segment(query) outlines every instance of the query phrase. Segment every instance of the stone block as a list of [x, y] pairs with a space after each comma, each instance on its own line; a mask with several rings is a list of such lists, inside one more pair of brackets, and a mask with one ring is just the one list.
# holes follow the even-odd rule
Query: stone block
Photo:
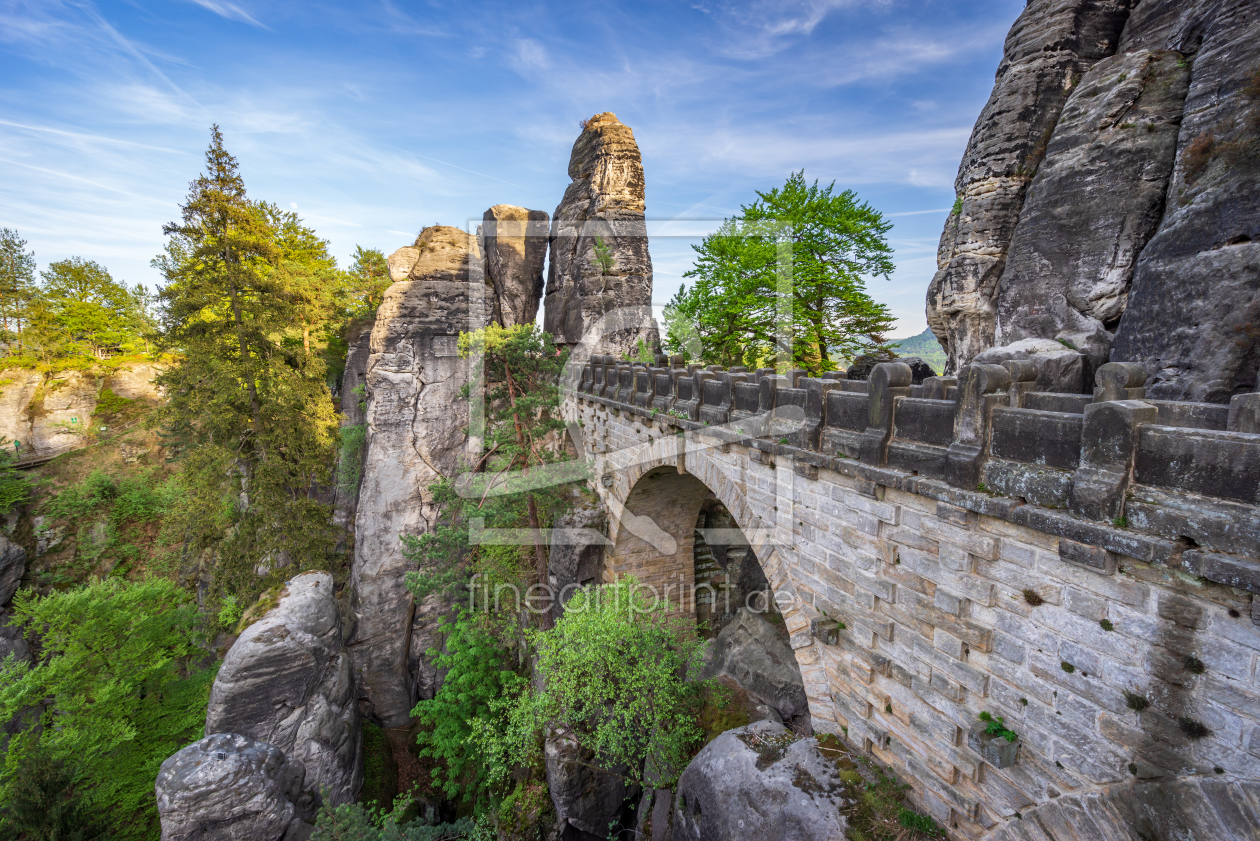
[[1251, 558], [1200, 551], [1189, 551], [1183, 554], [1183, 568], [1187, 571], [1217, 583], [1255, 593], [1260, 593], [1260, 561]]
[[1136, 401], [1118, 400], [1091, 404], [1085, 410], [1080, 465], [1074, 474], [1069, 509], [1078, 516], [1094, 520], [1112, 520], [1120, 517], [1123, 511], [1124, 495], [1130, 480], [1138, 439], [1138, 426], [1157, 422], [1159, 412], [1154, 406]]
[[1260, 393], [1248, 393], [1234, 396], [1231, 400], [1227, 422], [1227, 430], [1236, 432], [1254, 434], [1260, 434]]
[[998, 769], [1005, 769], [1014, 765], [1018, 759], [1020, 747], [1020, 741], [1009, 742], [1004, 736], [993, 736], [986, 733], [982, 727], [977, 725], [968, 731], [967, 742], [968, 746], [981, 756], [983, 760]]
[[1064, 561], [1086, 567], [1106, 575], [1114, 575], [1117, 569], [1117, 562], [1115, 556], [1106, 550], [1098, 547], [1080, 543], [1066, 539], [1061, 539], [1059, 546], [1059, 556]]

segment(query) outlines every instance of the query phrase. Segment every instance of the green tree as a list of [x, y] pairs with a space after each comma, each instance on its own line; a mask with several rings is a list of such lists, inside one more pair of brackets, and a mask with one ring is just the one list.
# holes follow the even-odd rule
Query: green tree
[[135, 322], [135, 300], [130, 289], [114, 280], [107, 270], [96, 262], [73, 257], [66, 260], [54, 262], [42, 274], [41, 295], [57, 324], [82, 346], [88, 355], [99, 359], [107, 350], [137, 337], [130, 329]]
[[[482, 549], [472, 550], [468, 541], [468, 518], [481, 517], [487, 528], [526, 528], [532, 539], [535, 582], [546, 588], [548, 559], [541, 528], [573, 488], [571, 482], [582, 476], [578, 462], [558, 472], [553, 467], [563, 457], [550, 442], [565, 428], [558, 416], [559, 392], [558, 379], [568, 355], [556, 347], [551, 336], [531, 324], [505, 328], [494, 324], [473, 333], [460, 334], [460, 354], [473, 360], [474, 381], [485, 373], [485, 407], [484, 454], [472, 472], [485, 471], [476, 481], [460, 486], [440, 481], [432, 490], [442, 510], [443, 525], [421, 536], [405, 536], [408, 556], [420, 563], [421, 571], [410, 576], [414, 591], [422, 597], [435, 589], [460, 587]], [[539, 621], [548, 626], [550, 613], [540, 612]]]
[[288, 300], [299, 323], [304, 352], [310, 355], [312, 333], [322, 333], [335, 321], [347, 283], [345, 274], [338, 269], [335, 258], [328, 252], [328, 242], [318, 237], [312, 229], [304, 225], [296, 213], [282, 210], [273, 204], [263, 203], [259, 206], [273, 232], [279, 252], [273, 271], [277, 291]]
[[893, 322], [887, 307], [872, 300], [865, 289], [865, 278], [889, 277], [894, 267], [886, 236], [892, 225], [851, 191], [834, 193], [834, 183], [825, 188], [805, 182], [803, 171], [792, 174], [783, 187], [766, 191], [697, 247], [696, 265], [684, 275], [695, 280], [689, 289], [684, 286], [666, 308], [667, 349], [679, 353], [690, 343], [699, 342], [702, 360], [725, 365], [755, 362], [776, 353], [815, 373], [835, 367], [831, 360], [885, 347], [884, 334]]
[[504, 783], [516, 768], [534, 762], [539, 740], [535, 734], [543, 728], [559, 728], [593, 754], [595, 766], [639, 783], [649, 757], [667, 788], [682, 770], [704, 735], [696, 721], [704, 683], [692, 680], [699, 666], [701, 645], [691, 619], [667, 614], [662, 604], [647, 604], [639, 584], [629, 579], [577, 592], [552, 630], [532, 633], [540, 687], [516, 700], [507, 697], [489, 705], [491, 713], [472, 719], [473, 739], [482, 753], [492, 783]]
[[383, 301], [384, 293], [392, 283], [386, 256], [379, 249], [367, 249], [357, 245], [349, 271], [350, 281], [348, 293], [351, 315], [357, 317], [371, 317]]
[[163, 227], [170, 239], [165, 253], [153, 261], [168, 281], [159, 295], [163, 306], [159, 349], [177, 354], [177, 362], [156, 378], [169, 397], [156, 418], [185, 457], [183, 476], [196, 505], [188, 526], [193, 552], [217, 542], [219, 589], [251, 596], [269, 584], [253, 572], [262, 563], [276, 580], [289, 565], [327, 568], [332, 541], [329, 507], [317, 499], [314, 489], [327, 482], [337, 441], [337, 418], [325, 380], [325, 361], [285, 340], [310, 311], [279, 268], [286, 252], [300, 251], [269, 220], [267, 210], [249, 201], [235, 159], [228, 153], [216, 125], [206, 154], [206, 171], [193, 182], [180, 221]]
[[26, 251], [26, 241], [20, 237], [17, 231], [0, 227], [0, 325], [3, 329], [3, 341], [7, 342], [14, 338], [20, 339], [25, 312], [25, 306], [35, 284], [35, 253]]
[[0, 720], [9, 721], [21, 715], [36, 715], [42, 727], [28, 727], [12, 736], [0, 767], [0, 815], [31, 793], [23, 793], [23, 780], [39, 753], [69, 773], [69, 790], [114, 824], [112, 838], [153, 838], [158, 825], [152, 785], [162, 760], [201, 735], [213, 671], [190, 671], [191, 659], [201, 654], [198, 609], [188, 593], [169, 581], [159, 579], [137, 582], [109, 580], [44, 597], [22, 590], [13, 599], [14, 624], [39, 635], [42, 656], [34, 665], [8, 657], [0, 667]]

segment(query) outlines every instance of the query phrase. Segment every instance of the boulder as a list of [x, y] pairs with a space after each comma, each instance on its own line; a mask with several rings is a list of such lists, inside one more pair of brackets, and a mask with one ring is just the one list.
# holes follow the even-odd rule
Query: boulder
[[644, 214], [644, 177], [641, 156], [631, 129], [610, 113], [600, 113], [585, 122], [572, 150], [568, 173], [572, 180], [552, 218], [544, 319], [544, 329], [554, 335], [557, 343], [572, 347], [584, 343], [576, 361], [582, 365], [592, 354], [633, 355], [639, 340], [657, 348], [660, 338], [651, 311], [653, 273]]
[[400, 535], [425, 533], [435, 523], [438, 511], [427, 489], [442, 476], [453, 477], [468, 448], [468, 401], [460, 393], [468, 381], [468, 362], [458, 356], [458, 333], [489, 322], [491, 294], [485, 286], [476, 238], [456, 228], [437, 226], [424, 229], [409, 254], [391, 256], [391, 273], [410, 265], [407, 274], [387, 289], [371, 332], [366, 369], [366, 449], [356, 511], [355, 554], [350, 576], [351, 605], [356, 618], [349, 646], [363, 711], [387, 728], [407, 725], [415, 699], [416, 676], [409, 667], [414, 603], [403, 578], [414, 566], [403, 556]]
[[1159, 225], [1189, 78], [1189, 67], [1179, 52], [1141, 50], [1105, 58], [1087, 72], [1073, 91], [1055, 127], [1044, 160], [1030, 186], [1016, 227], [998, 290], [995, 343], [1003, 346], [1025, 339], [1062, 339], [1087, 356], [1086, 378], [1108, 360], [1114, 332], [1125, 310], [1138, 256]]
[[362, 783], [362, 735], [350, 667], [350, 660], [343, 646], [342, 627], [331, 575], [324, 572], [308, 572], [292, 578], [281, 592], [277, 605], [244, 631], [228, 651], [211, 690], [204, 732], [239, 734], [274, 746], [304, 766], [309, 788], [325, 791], [333, 804], [355, 801]]
[[504, 327], [534, 323], [544, 287], [543, 266], [547, 255], [549, 235], [549, 217], [546, 212], [509, 205], [497, 205], [485, 211], [480, 229], [487, 276], [494, 290], [493, 319]]
[[938, 255], [939, 270], [930, 283], [927, 296], [927, 321], [949, 356], [945, 373], [952, 374], [993, 344], [997, 289], [1027, 188], [1044, 157], [1050, 136], [1071, 90], [1093, 63], [1114, 53], [1133, 0], [1049, 0], [1029, 2], [1007, 37], [993, 92], [974, 128], [954, 186], [961, 206], [947, 219]]
[[1140, 362], [1150, 375], [1146, 384], [1147, 398], [1226, 403], [1236, 394], [1256, 391], [1260, 357], [1260, 226], [1260, 42], [1260, 21], [1253, 0], [1205, 0], [1177, 4], [1155, 3], [1149, 13], [1134, 21], [1124, 36], [1136, 46], [1178, 50], [1189, 55], [1193, 65], [1163, 219], [1138, 260], [1127, 307], [1116, 334], [1110, 361]]
[[0, 606], [7, 604], [15, 593], [25, 572], [26, 552], [23, 547], [0, 534]]
[[289, 759], [276, 747], [238, 734], [214, 734], [177, 752], [162, 763], [155, 785], [163, 841], [293, 841], [308, 839], [313, 827], [316, 799], [304, 790], [305, 770], [301, 762]]
[[551, 799], [557, 815], [557, 834], [566, 841], [602, 841], [610, 836], [610, 827], [633, 827], [635, 806], [639, 798], [639, 787], [627, 782], [623, 775], [604, 772], [594, 768], [594, 756], [562, 732], [551, 732], [545, 742], [545, 772]]
[[726, 676], [732, 679], [754, 699], [774, 710], [781, 721], [793, 723], [800, 727], [809, 727], [810, 715], [802, 677], [785, 627], [770, 621], [746, 607], [739, 607], [736, 620], [727, 623], [712, 643], [706, 655], [702, 678]]
[[701, 750], [680, 777], [673, 802], [672, 841], [844, 841], [848, 825], [840, 810], [848, 805], [843, 797], [844, 785], [833, 762], [822, 755], [814, 739], [797, 737], [781, 725], [770, 721], [761, 721], [723, 733]]
[[[1027, 338], [1002, 347], [991, 348], [975, 356], [973, 364], [1000, 364], [1012, 360], [1032, 361], [1037, 369], [1036, 391], [1079, 394], [1084, 393], [1087, 382], [1085, 370], [1085, 358], [1082, 354], [1058, 341], [1041, 338]], [[1092, 377], [1088, 382], [1092, 386]]]

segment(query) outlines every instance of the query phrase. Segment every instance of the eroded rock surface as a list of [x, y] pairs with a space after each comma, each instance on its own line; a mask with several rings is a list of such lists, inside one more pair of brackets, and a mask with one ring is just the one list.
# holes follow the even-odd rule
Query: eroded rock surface
[[1092, 386], [1092, 379], [1085, 376], [1086, 367], [1084, 355], [1055, 340], [1036, 338], [1026, 338], [1004, 346], [991, 348], [977, 355], [973, 361], [976, 364], [1000, 364], [1012, 360], [1032, 361], [1037, 369], [1036, 387], [1038, 391], [1079, 394], [1084, 392], [1087, 386]]
[[845, 841], [847, 822], [841, 814], [844, 787], [834, 763], [824, 757], [813, 738], [799, 738], [774, 721], [760, 721], [722, 734], [702, 749], [680, 777], [673, 802], [672, 841]]
[[559, 343], [574, 346], [584, 341], [583, 360], [590, 354], [632, 355], [639, 340], [657, 346], [658, 331], [650, 310], [653, 274], [644, 215], [644, 175], [640, 153], [631, 130], [609, 112], [591, 117], [573, 147], [568, 171], [572, 181], [552, 218], [549, 267], [545, 304], [544, 327]]
[[1260, 11], [1251, 0], [1216, 0], [1174, 4], [1146, 1], [1125, 34], [1126, 44], [1184, 52], [1192, 68], [1166, 210], [1158, 230], [1138, 260], [1127, 311], [1118, 328], [1111, 360], [1141, 362], [1148, 372], [1147, 397], [1226, 403], [1236, 394], [1256, 390], [1260, 361], [1260, 230]]
[[561, 838], [573, 841], [600, 841], [609, 837], [611, 825], [634, 826], [633, 813], [640, 792], [638, 787], [627, 782], [622, 775], [595, 770], [593, 753], [584, 750], [573, 740], [562, 734], [552, 733], [545, 742], [545, 770], [551, 799], [557, 815], [557, 830]]
[[707, 656], [702, 677], [707, 678], [727, 675], [756, 700], [774, 710], [782, 721], [807, 727], [809, 720], [808, 703], [800, 670], [789, 642], [786, 630], [744, 606], [737, 610], [737, 618], [725, 625], [713, 642]]
[[505, 327], [534, 323], [544, 289], [543, 267], [548, 250], [549, 218], [546, 212], [509, 205], [497, 205], [485, 211], [481, 228], [486, 275], [494, 291], [493, 319]]
[[1105, 58], [1088, 71], [1072, 93], [1055, 128], [1044, 160], [1029, 188], [998, 290], [996, 344], [1005, 345], [1024, 339], [1063, 339], [1088, 357], [1086, 379], [1109, 358], [1113, 334], [1125, 310], [1137, 257], [1159, 224], [1189, 77], [1189, 67], [1179, 52], [1142, 50]]
[[308, 787], [327, 790], [333, 804], [355, 801], [362, 783], [362, 734], [348, 656], [343, 645], [342, 626], [330, 574], [312, 571], [297, 576], [286, 585], [276, 606], [243, 632], [228, 652], [213, 684], [207, 713], [206, 733], [237, 733], [274, 746], [304, 766]]
[[240, 734], [213, 734], [185, 748], [163, 762], [155, 783], [162, 841], [294, 841], [308, 838], [313, 827], [316, 800], [304, 790], [305, 770], [301, 762], [288, 759], [280, 749]]
[[87, 431], [88, 425], [96, 406], [99, 390], [95, 379], [86, 373], [78, 371], [69, 371], [50, 378], [44, 385], [42, 407], [32, 420], [30, 443], [35, 450], [49, 450], [70, 446], [81, 442]]
[[998, 285], [1029, 183], [1043, 160], [1054, 127], [1073, 87], [1096, 61], [1114, 53], [1133, 0], [1036, 0], [1030, 2], [1008, 35], [993, 92], [974, 129], [955, 183], [962, 207], [947, 220], [938, 257], [939, 269], [928, 289], [927, 321], [948, 355], [946, 373], [953, 372], [993, 345]]
[[392, 278], [408, 271], [386, 291], [372, 330], [366, 370], [366, 453], [356, 515], [355, 559], [351, 571], [352, 604], [357, 620], [350, 647], [363, 710], [388, 728], [406, 725], [416, 696], [416, 676], [408, 665], [415, 608], [403, 576], [413, 565], [404, 558], [400, 534], [420, 534], [431, 528], [437, 515], [428, 488], [442, 476], [453, 476], [467, 449], [468, 406], [460, 391], [467, 382], [468, 363], [458, 356], [458, 333], [486, 324], [491, 310], [476, 238], [456, 228], [437, 226], [425, 229], [414, 244], [389, 257]]
[[0, 606], [7, 604], [17, 589], [25, 572], [26, 552], [24, 548], [0, 534]]
[[[603, 563], [608, 525], [606, 511], [600, 502], [582, 499], [577, 505], [560, 515], [553, 524], [552, 541], [548, 554], [548, 567], [549, 583], [558, 598], [566, 603], [579, 586], [596, 583], [602, 579]], [[557, 618], [563, 613], [561, 606], [557, 605], [554, 611]]]

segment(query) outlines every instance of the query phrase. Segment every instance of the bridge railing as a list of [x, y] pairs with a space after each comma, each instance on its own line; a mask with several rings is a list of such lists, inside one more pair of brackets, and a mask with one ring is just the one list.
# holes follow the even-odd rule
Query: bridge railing
[[[708, 368], [658, 356], [655, 366], [595, 356], [574, 380], [574, 398], [598, 401], [686, 429], [705, 430], [737, 438], [769, 440], [786, 455], [809, 453], [809, 460], [844, 459], [944, 482], [955, 488], [1005, 497], [1051, 510], [1064, 509], [1082, 520], [1100, 522], [1242, 557], [1228, 563], [1235, 585], [1260, 591], [1260, 393], [1236, 396], [1230, 406], [1145, 399], [1145, 372], [1131, 363], [1109, 363], [1098, 368], [1093, 395], [1036, 392], [1036, 369], [1027, 361], [967, 366], [955, 377], [934, 377], [913, 384], [910, 367], [900, 362], [878, 363], [866, 381], [806, 377], [807, 372]], [[1225, 563], [1218, 561], [1198, 563], [1197, 569]]]

